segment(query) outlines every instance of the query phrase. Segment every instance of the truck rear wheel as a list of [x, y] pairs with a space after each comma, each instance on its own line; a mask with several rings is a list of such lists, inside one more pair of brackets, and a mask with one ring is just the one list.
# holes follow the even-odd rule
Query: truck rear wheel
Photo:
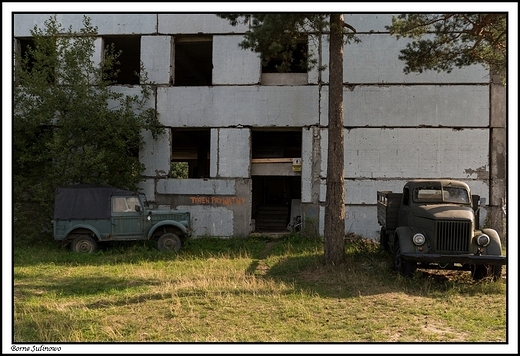
[[96, 251], [98, 246], [97, 242], [91, 236], [84, 234], [86, 235], [80, 235], [75, 238], [72, 242], [70, 246], [72, 251], [75, 252], [88, 253], [92, 253]]
[[389, 236], [385, 231], [384, 227], [382, 227], [380, 231], [380, 246], [381, 250], [385, 251], [390, 252], [389, 237]]
[[181, 240], [176, 234], [172, 233], [166, 233], [162, 235], [161, 235], [157, 243], [157, 246], [158, 250], [163, 251], [171, 251], [176, 252], [181, 248], [182, 244]]
[[398, 235], [395, 238], [394, 248], [393, 265], [393, 269], [401, 275], [405, 277], [411, 277], [415, 272], [417, 268], [417, 263], [415, 262], [407, 261], [401, 258], [401, 249]]

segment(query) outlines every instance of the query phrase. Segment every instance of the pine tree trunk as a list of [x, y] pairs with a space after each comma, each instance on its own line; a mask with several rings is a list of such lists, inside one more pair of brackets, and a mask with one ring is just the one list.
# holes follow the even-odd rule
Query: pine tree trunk
[[342, 14], [332, 14], [330, 18], [330, 52], [329, 75], [328, 146], [327, 173], [327, 183], [324, 228], [324, 245], [325, 263], [331, 265], [339, 265], [345, 262], [345, 201], [344, 174], [344, 142], [343, 119], [343, 41], [342, 30], [344, 21]]

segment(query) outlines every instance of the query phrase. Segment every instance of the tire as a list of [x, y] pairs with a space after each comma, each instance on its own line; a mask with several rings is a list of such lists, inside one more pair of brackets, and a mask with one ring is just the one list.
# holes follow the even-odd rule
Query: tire
[[415, 272], [417, 268], [417, 263], [404, 260], [401, 257], [401, 250], [398, 236], [395, 236], [394, 250], [393, 263], [393, 269], [401, 275], [405, 277], [412, 277]]
[[380, 231], [380, 248], [383, 252], [384, 251], [390, 252], [389, 237], [389, 235], [385, 233], [385, 231], [383, 227], [382, 227]]
[[171, 251], [175, 252], [179, 251], [182, 246], [182, 242], [181, 240], [176, 234], [172, 233], [166, 233], [159, 237], [157, 244], [157, 247], [159, 251]]
[[500, 265], [477, 265], [472, 268], [471, 273], [472, 271], [472, 277], [474, 281], [478, 281], [483, 279], [489, 276], [492, 276], [493, 280], [496, 281], [500, 279], [502, 274], [502, 266]]
[[491, 265], [490, 267], [494, 282], [495, 281], [497, 281], [501, 279], [502, 275], [502, 266], [500, 265]]
[[92, 253], [96, 251], [98, 247], [98, 243], [91, 236], [87, 235], [80, 235], [75, 238], [72, 242], [70, 248], [71, 246], [71, 251], [78, 253]]
[[483, 279], [487, 277], [488, 273], [488, 267], [485, 265], [474, 265], [471, 270], [472, 278], [474, 281], [478, 281]]

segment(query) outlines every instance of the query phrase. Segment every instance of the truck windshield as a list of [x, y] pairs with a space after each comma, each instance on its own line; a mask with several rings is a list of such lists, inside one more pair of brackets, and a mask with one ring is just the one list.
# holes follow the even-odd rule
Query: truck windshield
[[465, 204], [469, 204], [469, 195], [467, 190], [462, 187], [445, 187], [440, 186], [436, 187], [429, 186], [427, 187], [417, 187], [414, 191], [414, 201], [418, 202], [437, 203], [446, 203]]

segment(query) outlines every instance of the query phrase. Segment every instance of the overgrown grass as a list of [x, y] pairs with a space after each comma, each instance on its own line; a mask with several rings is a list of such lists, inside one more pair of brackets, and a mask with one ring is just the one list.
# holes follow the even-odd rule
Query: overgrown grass
[[378, 244], [362, 239], [349, 239], [346, 248], [348, 259], [344, 265], [332, 267], [323, 265], [323, 245], [321, 240], [294, 234], [276, 238], [263, 236], [231, 239], [203, 238], [190, 240], [178, 254], [157, 251], [153, 242], [122, 243], [110, 245], [91, 255], [75, 254], [54, 245], [18, 248], [14, 250], [14, 343], [137, 342], [362, 342], [436, 342], [507, 343], [506, 282], [486, 280], [473, 282], [468, 272], [433, 272], [419, 271], [413, 279], [403, 279], [390, 270], [390, 257], [379, 249]]

